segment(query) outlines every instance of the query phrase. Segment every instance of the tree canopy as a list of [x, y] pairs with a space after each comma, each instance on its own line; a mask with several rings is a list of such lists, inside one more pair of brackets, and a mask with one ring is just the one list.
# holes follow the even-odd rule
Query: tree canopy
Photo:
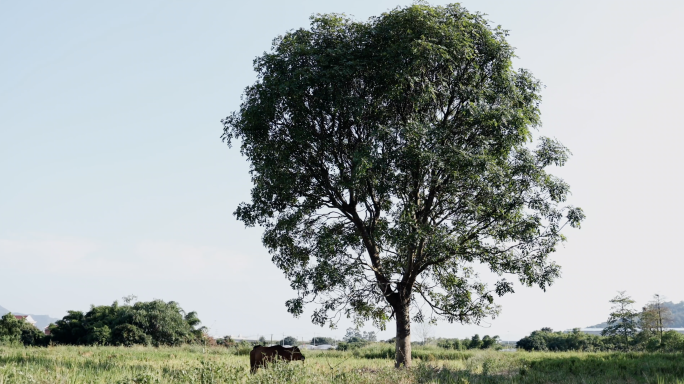
[[[410, 322], [438, 316], [451, 322], [476, 323], [500, 311], [493, 298], [513, 291], [512, 275], [525, 285], [546, 288], [559, 276], [559, 266], [547, 258], [565, 238], [560, 232], [565, 224], [578, 228], [584, 216], [580, 209], [565, 204], [570, 187], [545, 169], [564, 165], [570, 153], [560, 142], [542, 137], [533, 145], [532, 130], [540, 125], [540, 83], [527, 71], [512, 68], [513, 49], [505, 39], [507, 32], [456, 4], [440, 7], [419, 4], [396, 9], [362, 23], [338, 14], [312, 16], [310, 29], [297, 29], [275, 39], [271, 50], [254, 60], [258, 81], [246, 89], [240, 109], [223, 120], [225, 141], [239, 140], [242, 154], [250, 160], [253, 185], [250, 202], [241, 204], [234, 214], [248, 226], [264, 226], [263, 242], [272, 255], [272, 259], [290, 281], [298, 296], [287, 302], [288, 311], [299, 317], [308, 302], [319, 304], [312, 317], [313, 323], [333, 325], [344, 314], [360, 324], [369, 320], [382, 329], [392, 317], [397, 325], [397, 366], [410, 365]], [[473, 266], [481, 263], [501, 278], [490, 287], [478, 279]], [[428, 313], [414, 304], [419, 301], [427, 303]]]

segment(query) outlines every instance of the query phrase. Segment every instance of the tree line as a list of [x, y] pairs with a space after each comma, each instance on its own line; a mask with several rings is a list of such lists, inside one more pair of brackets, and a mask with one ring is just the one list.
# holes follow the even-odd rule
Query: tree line
[[479, 334], [476, 334], [469, 339], [441, 339], [437, 341], [437, 345], [442, 348], [456, 350], [479, 349], [497, 349], [501, 348], [499, 336], [492, 336], [486, 335], [480, 338]]
[[582, 332], [578, 327], [569, 332], [555, 332], [549, 328], [543, 328], [530, 334], [516, 343], [518, 348], [530, 351], [536, 350], [541, 351], [625, 351], [630, 350], [647, 351], [684, 352], [684, 336], [676, 331], [666, 329], [674, 324], [675, 318], [671, 310], [663, 301], [661, 296], [656, 294], [650, 302], [639, 311], [633, 308], [634, 300], [623, 291], [610, 300], [612, 308], [605, 326], [600, 335], [592, 335]]
[[206, 327], [199, 327], [201, 322], [194, 311], [186, 313], [175, 301], [154, 300], [147, 302], [137, 302], [131, 305], [131, 297], [125, 299], [125, 305], [120, 305], [116, 300], [111, 306], [92, 306], [88, 312], [70, 311], [60, 320], [48, 327], [48, 332], [44, 333], [25, 321], [17, 319], [10, 313], [4, 315], [0, 321], [0, 344], [22, 344], [26, 346], [46, 346], [50, 344], [65, 345], [99, 345], [130, 346], [134, 345], [175, 346], [190, 343], [200, 343], [206, 338]]

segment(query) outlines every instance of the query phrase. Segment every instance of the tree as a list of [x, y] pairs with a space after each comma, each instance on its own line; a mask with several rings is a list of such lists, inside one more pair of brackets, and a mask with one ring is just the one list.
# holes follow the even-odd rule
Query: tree
[[85, 325], [85, 320], [83, 312], [69, 310], [65, 316], [54, 324], [50, 324], [50, 332], [55, 342], [62, 344], [67, 344], [78, 345], [87, 344], [87, 329]]
[[664, 329], [672, 324], [674, 319], [673, 315], [669, 307], [665, 306], [662, 297], [658, 294], [654, 294], [653, 299], [644, 307], [640, 316], [640, 323], [642, 330], [646, 330], [655, 333], [660, 341], [662, 340]]
[[613, 304], [612, 310], [607, 321], [608, 325], [602, 331], [602, 336], [612, 336], [620, 338], [625, 348], [627, 348], [629, 344], [629, 338], [634, 336], [637, 332], [637, 321], [640, 315], [631, 307], [634, 302], [631, 297], [626, 295], [625, 291], [619, 291], [617, 296], [609, 301]]
[[656, 311], [652, 310], [654, 309], [648, 305], [642, 308], [642, 311], [639, 315], [639, 326], [644, 334], [644, 337], [651, 337], [658, 334], [657, 328], [658, 322], [658, 317]]
[[481, 349], [487, 349], [492, 348], [497, 346], [500, 339], [499, 336], [495, 336], [491, 337], [489, 335], [485, 335], [482, 339], [482, 344]]
[[0, 344], [16, 344], [21, 342], [22, 331], [21, 330], [21, 321], [16, 318], [11, 312], [4, 314], [0, 319]]
[[543, 330], [538, 331], [534, 331], [529, 335], [520, 340], [516, 343], [516, 347], [528, 351], [544, 351], [548, 350], [546, 339], [547, 332]]
[[373, 331], [367, 331], [369, 332], [364, 331], [362, 336], [365, 341], [371, 342], [375, 342], [377, 341], [377, 337], [375, 332]]
[[421, 338], [423, 345], [427, 345], [433, 334], [433, 325], [432, 323], [428, 321], [423, 321], [418, 327], [418, 333], [420, 338]]
[[365, 341], [365, 340], [362, 333], [356, 328], [348, 328], [344, 337], [343, 338], [344, 341], [348, 343], [361, 343]]
[[[272, 51], [254, 60], [258, 81], [246, 89], [240, 109], [224, 119], [223, 141], [240, 140], [241, 152], [250, 161], [253, 184], [250, 202], [240, 204], [234, 215], [248, 226], [264, 226], [263, 243], [298, 295], [286, 303], [288, 311], [299, 317], [307, 303], [318, 303], [311, 320], [316, 324], [334, 326], [340, 315], [350, 317], [359, 325], [369, 320], [382, 330], [391, 318], [396, 323], [396, 367], [411, 365], [411, 321], [423, 322], [425, 315], [416, 302], [424, 301], [433, 315], [451, 322], [476, 323], [499, 312], [493, 296], [514, 292], [509, 276], [516, 276], [523, 285], [546, 289], [559, 275], [559, 266], [547, 258], [564, 238], [560, 230], [566, 223], [578, 228], [584, 216], [581, 209], [563, 205], [569, 192], [568, 184], [546, 172], [548, 165], [563, 166], [570, 152], [557, 141], [542, 137], [535, 149], [531, 147], [532, 129], [539, 125], [540, 83], [527, 71], [512, 68], [513, 48], [505, 41], [506, 30], [491, 27], [481, 14], [472, 14], [458, 4], [439, 7], [418, 4], [385, 13], [361, 23], [336, 14], [313, 16], [310, 28], [290, 32], [274, 40]], [[501, 278], [491, 287], [481, 282], [472, 267], [479, 262]]]
[[296, 338], [291, 336], [287, 336], [282, 340], [281, 341], [279, 344], [283, 345], [287, 345], [292, 346], [298, 345], [298, 343]]
[[480, 338], [479, 334], [475, 334], [470, 340], [468, 348], [471, 349], [478, 349], [482, 347], [482, 341]]
[[23, 344], [25, 346], [46, 346], [49, 341], [49, 337], [47, 336], [37, 328], [23, 319], [18, 319], [10, 312], [0, 317], [0, 345], [6, 344], [11, 345]]

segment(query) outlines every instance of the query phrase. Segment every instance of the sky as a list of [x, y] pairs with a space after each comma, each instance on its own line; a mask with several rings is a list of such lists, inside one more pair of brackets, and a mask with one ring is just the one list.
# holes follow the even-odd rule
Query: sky
[[[229, 149], [221, 140], [221, 119], [238, 108], [243, 89], [256, 81], [251, 61], [269, 49], [274, 38], [290, 30], [308, 27], [312, 13], [346, 13], [361, 21], [411, 1], [159, 1], [42, 1], [0, 2], [0, 305], [13, 311], [63, 317], [68, 309], [87, 311], [91, 305], [107, 305], [133, 293], [140, 300], [175, 300], [187, 311], [195, 310], [214, 336], [231, 335], [310, 338], [315, 335], [342, 337], [351, 323], [343, 319], [336, 330], [311, 325], [309, 309], [300, 319], [286, 313], [284, 302], [295, 295], [261, 243], [261, 228], [247, 228], [231, 214], [240, 202], [249, 200], [249, 166], [236, 147]], [[584, 209], [587, 217], [580, 230], [565, 230], [568, 241], [551, 257], [563, 267], [562, 278], [546, 290], [516, 286], [516, 293], [500, 299], [502, 315], [479, 326], [440, 322], [430, 330], [433, 337], [464, 337], [480, 334], [500, 335], [503, 340], [516, 340], [541, 326], [560, 330], [600, 323], [608, 318], [610, 299], [623, 289], [642, 307], [655, 292], [674, 302], [684, 301], [682, 247], [684, 136], [682, 113], [684, 81], [684, 1], [467, 0], [460, 4], [510, 31], [508, 40], [516, 49], [515, 67], [528, 69], [543, 82], [542, 126], [536, 134], [560, 139], [574, 154], [566, 166], [553, 172], [571, 184], [571, 203]], [[390, 325], [378, 338], [393, 338], [394, 326]]]

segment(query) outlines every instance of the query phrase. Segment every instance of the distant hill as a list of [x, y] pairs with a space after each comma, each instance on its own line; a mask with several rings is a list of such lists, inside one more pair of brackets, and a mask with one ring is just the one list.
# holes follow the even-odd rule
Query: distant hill
[[[682, 302], [676, 304], [672, 302], [665, 302], [662, 304], [666, 307], [670, 308], [673, 315], [673, 323], [668, 327], [673, 328], [684, 328], [684, 301], [680, 301]], [[588, 327], [589, 328], [605, 328], [607, 325], [607, 321], [602, 323], [598, 324]]]
[[[54, 323], [60, 319], [50, 317], [49, 315], [41, 315], [29, 314], [17, 312], [12, 312], [13, 314], [18, 315], [30, 315], [36, 322], [36, 327], [41, 330], [42, 330], [50, 324]], [[12, 311], [1, 306], [0, 307], [0, 317]]]

